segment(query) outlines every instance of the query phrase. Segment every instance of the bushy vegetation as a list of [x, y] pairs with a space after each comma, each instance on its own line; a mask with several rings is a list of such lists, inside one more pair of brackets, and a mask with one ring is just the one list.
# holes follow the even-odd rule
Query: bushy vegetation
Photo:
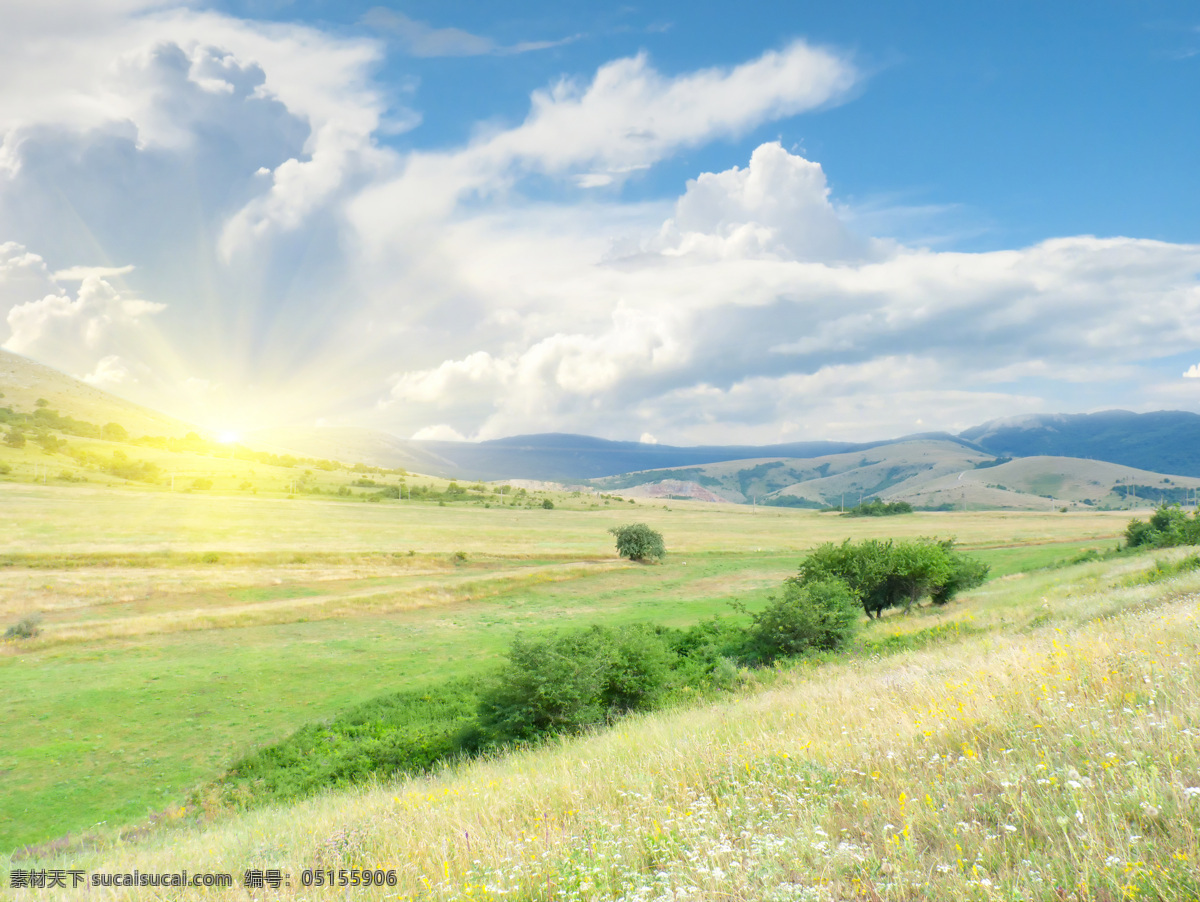
[[662, 535], [642, 522], [610, 528], [609, 532], [616, 537], [616, 549], [620, 555], [634, 561], [661, 560], [665, 555], [665, 547]]
[[306, 725], [285, 740], [256, 751], [235, 763], [215, 788], [225, 801], [238, 805], [303, 797], [323, 788], [361, 784], [374, 776], [423, 772], [459, 753], [461, 732], [473, 724], [478, 704], [478, 686], [471, 680], [449, 680], [431, 689], [387, 694], [350, 709], [330, 721]]
[[4, 634], [4, 639], [29, 639], [36, 638], [40, 633], [40, 626], [41, 618], [37, 615], [31, 615], [22, 618], [7, 628]]
[[843, 515], [849, 517], [875, 517], [899, 515], [912, 513], [914, 509], [910, 503], [901, 501], [887, 503], [875, 498], [861, 503], [855, 507], [845, 511]]
[[861, 603], [843, 580], [837, 578], [805, 582], [794, 576], [786, 582], [782, 597], [772, 600], [765, 610], [755, 615], [748, 639], [749, 648], [760, 661], [769, 665], [780, 658], [800, 656], [812, 651], [830, 651], [842, 648], [852, 639], [859, 627]]
[[960, 592], [980, 585], [987, 578], [988, 566], [957, 551], [953, 540], [942, 541], [927, 539], [914, 541], [870, 540], [854, 543], [847, 539], [840, 545], [825, 542], [802, 561], [796, 579], [799, 586], [835, 579], [842, 580], [859, 600], [869, 616], [878, 617], [884, 609], [903, 605], [907, 611], [927, 595], [936, 605], [944, 605]]
[[1128, 524], [1125, 534], [1127, 548], [1161, 548], [1200, 544], [1200, 511], [1195, 512], [1191, 518], [1176, 505], [1172, 506], [1163, 505], [1152, 514], [1148, 522], [1135, 518]]
[[602, 727], [632, 712], [656, 710], [682, 699], [695, 699], [734, 688], [745, 668], [769, 666], [783, 660], [844, 649], [860, 626], [862, 601], [842, 578], [807, 580], [800, 576], [785, 580], [782, 595], [751, 616], [749, 626], [715, 616], [684, 631], [640, 622], [616, 627], [599, 625], [536, 636], [517, 636], [501, 669], [480, 680], [451, 680], [421, 692], [395, 693], [380, 697], [327, 723], [305, 726], [289, 738], [237, 762], [217, 786], [226, 801], [247, 804], [304, 796], [321, 788], [363, 782], [368, 778], [427, 771], [448, 760]]

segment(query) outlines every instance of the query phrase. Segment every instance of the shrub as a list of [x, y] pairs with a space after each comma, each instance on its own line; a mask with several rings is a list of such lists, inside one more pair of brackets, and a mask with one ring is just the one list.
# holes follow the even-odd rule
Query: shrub
[[122, 442], [128, 440], [129, 436], [128, 432], [121, 424], [114, 422], [110, 422], [103, 425], [101, 429], [101, 437], [106, 440]]
[[205, 477], [201, 477], [192, 480], [191, 487], [197, 490], [207, 490], [213, 488], [213, 481], [210, 479]]
[[481, 744], [528, 740], [551, 734], [571, 733], [602, 724], [619, 715], [652, 706], [669, 683], [671, 656], [666, 640], [649, 626], [636, 625], [615, 630], [598, 626], [537, 639], [515, 638], [506, 665], [480, 697], [478, 720]]
[[26, 437], [21, 431], [10, 427], [5, 437], [5, 443], [11, 447], [18, 448], [24, 447], [26, 443]]
[[759, 659], [768, 664], [779, 658], [799, 656], [811, 651], [829, 651], [844, 647], [853, 637], [859, 627], [861, 604], [844, 580], [827, 579], [804, 583], [794, 576], [786, 581], [782, 597], [772, 600], [765, 610], [755, 615], [750, 635], [751, 648]]
[[844, 512], [844, 516], [851, 517], [869, 517], [891, 516], [914, 513], [911, 503], [901, 501], [886, 503], [876, 497]]
[[11, 473], [11, 466], [4, 463], [0, 463], [0, 475], [7, 475]]
[[662, 535], [642, 522], [612, 528], [608, 531], [616, 538], [616, 547], [618, 554], [633, 561], [660, 560], [665, 556], [665, 548]]
[[1200, 544], [1200, 519], [1195, 515], [1190, 519], [1177, 505], [1169, 506], [1163, 505], [1157, 509], [1147, 523], [1135, 518], [1126, 526], [1126, 546], [1130, 548], [1143, 547], [1158, 548]]
[[555, 506], [553, 500], [546, 498], [548, 499], [543, 499], [541, 506], [543, 509], [552, 510]]
[[5, 631], [4, 638], [9, 639], [31, 639], [36, 637], [41, 633], [40, 624], [41, 618], [37, 615], [31, 615], [22, 618]]

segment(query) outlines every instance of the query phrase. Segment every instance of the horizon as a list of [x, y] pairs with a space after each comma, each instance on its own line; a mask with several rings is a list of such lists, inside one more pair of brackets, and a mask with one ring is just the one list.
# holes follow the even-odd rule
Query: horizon
[[875, 1], [833, 10], [782, 9], [748, 22], [713, 2], [642, 9], [527, 2], [518, 7], [296, 3], [57, 0], [13, 5], [0, 60], [0, 347], [220, 435], [242, 435], [261, 427], [359, 426], [408, 439], [479, 441], [552, 432], [675, 447], [845, 441], [961, 430], [1012, 417], [1111, 410], [1200, 412], [1200, 228], [1192, 211], [1200, 177], [1182, 149], [1200, 140], [1200, 122], [1186, 115], [1200, 57], [1200, 20], [1187, 3], [1161, 2], [1072, 13], [1027, 2], [982, 11], [939, 2], [933, 16]]

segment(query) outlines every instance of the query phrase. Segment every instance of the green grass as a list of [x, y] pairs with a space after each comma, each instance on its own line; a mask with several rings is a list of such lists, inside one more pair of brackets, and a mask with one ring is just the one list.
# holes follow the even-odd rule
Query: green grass
[[684, 627], [740, 602], [755, 610], [794, 570], [804, 550], [828, 539], [892, 534], [958, 536], [964, 546], [1005, 544], [983, 551], [998, 569], [1028, 566], [1033, 542], [1051, 542], [1059, 557], [1106, 543], [1124, 527], [1124, 518], [1101, 515], [919, 514], [880, 523], [797, 511], [679, 503], [636, 511], [636, 517], [664, 533], [669, 555], [660, 567], [615, 561], [608, 527], [634, 518], [631, 510], [522, 510], [214, 497], [11, 484], [1, 485], [5, 529], [0, 540], [0, 627], [33, 613], [44, 614], [42, 637], [0, 645], [0, 849], [136, 822], [175, 806], [245, 753], [386, 692], [411, 690], [493, 666], [517, 630], [644, 621]]

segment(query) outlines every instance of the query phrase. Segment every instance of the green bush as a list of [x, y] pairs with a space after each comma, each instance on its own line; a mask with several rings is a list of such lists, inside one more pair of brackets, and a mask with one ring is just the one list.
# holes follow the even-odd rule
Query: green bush
[[856, 633], [861, 619], [861, 603], [843, 580], [833, 578], [803, 583], [794, 576], [786, 581], [782, 597], [775, 599], [762, 611], [754, 616], [754, 623], [749, 635], [750, 647], [758, 659], [767, 665], [782, 657], [796, 657], [812, 651], [831, 651], [845, 647]]
[[956, 551], [953, 541], [922, 540], [901, 542], [868, 540], [857, 543], [846, 540], [840, 545], [826, 543], [816, 549], [801, 562], [797, 578], [802, 585], [833, 578], [842, 580], [861, 602], [868, 615], [877, 617], [887, 608], [903, 605], [908, 610], [927, 595], [937, 604], [945, 604], [959, 592], [980, 585], [986, 578], [989, 567]]
[[530, 740], [544, 735], [570, 733], [602, 724], [626, 712], [652, 707], [669, 683], [671, 657], [667, 642], [650, 627], [638, 625], [614, 629], [598, 626], [537, 639], [515, 638], [506, 665], [480, 697], [478, 724], [483, 744]]
[[25, 434], [15, 428], [10, 428], [5, 437], [5, 443], [11, 447], [18, 448], [24, 447], [26, 443], [26, 439]]
[[1200, 544], [1200, 510], [1190, 518], [1176, 505], [1170, 506], [1162, 505], [1153, 513], [1147, 522], [1134, 518], [1127, 526], [1125, 534], [1127, 548], [1143, 547], [1158, 548]]
[[618, 554], [633, 561], [660, 560], [665, 556], [665, 547], [662, 535], [643, 523], [635, 523], [612, 528], [608, 532], [616, 537], [616, 547]]
[[544, 509], [551, 510], [555, 508], [554, 502], [550, 499], [546, 498], [548, 499], [543, 499], [541, 506]]
[[901, 501], [897, 502], [886, 503], [876, 498], [859, 504], [842, 515], [849, 517], [871, 517], [892, 516], [912, 513], [914, 509], [910, 503]]
[[12, 469], [11, 466], [5, 463], [0, 463], [0, 475], [6, 475], [10, 474]]
[[5, 630], [4, 639], [29, 639], [36, 638], [40, 633], [40, 615], [31, 615], [22, 618]]

